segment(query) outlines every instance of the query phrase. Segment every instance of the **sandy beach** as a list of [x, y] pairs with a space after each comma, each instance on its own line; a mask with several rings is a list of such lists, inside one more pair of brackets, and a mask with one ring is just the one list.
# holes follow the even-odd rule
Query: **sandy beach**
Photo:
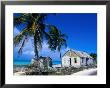
[[25, 75], [25, 72], [15, 72], [14, 75], [18, 76], [23, 75]]
[[53, 68], [57, 67], [61, 67], [61, 64], [55, 64], [57, 65], [52, 65]]
[[86, 69], [82, 71], [80, 71], [76, 73], [72, 74], [73, 75], [87, 75], [85, 76], [90, 75], [97, 75], [97, 68], [94, 68], [90, 69]]

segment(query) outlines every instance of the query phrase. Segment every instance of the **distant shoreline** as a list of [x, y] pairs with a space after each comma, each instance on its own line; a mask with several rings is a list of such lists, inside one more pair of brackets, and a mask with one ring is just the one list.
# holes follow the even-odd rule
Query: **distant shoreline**
[[[29, 65], [13, 65], [13, 73], [22, 72], [23, 69], [27, 69]], [[54, 64], [53, 63], [52, 68], [56, 68], [59, 67], [57, 68], [61, 67], [61, 64]]]
[[[13, 66], [27, 66], [31, 64], [31, 61], [14, 61]], [[61, 61], [52, 61], [52, 65], [56, 65], [61, 64]]]
[[[21, 66], [22, 67], [23, 66], [27, 66], [31, 64], [15, 64], [12, 66]], [[54, 65], [60, 65], [58, 64], [51, 64]]]

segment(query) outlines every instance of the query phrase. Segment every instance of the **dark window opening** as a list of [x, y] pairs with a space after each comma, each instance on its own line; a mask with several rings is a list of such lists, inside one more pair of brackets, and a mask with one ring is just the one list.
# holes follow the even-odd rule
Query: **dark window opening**
[[87, 67], [88, 63], [89, 58], [86, 58], [86, 65]]
[[85, 58], [82, 58], [82, 64], [84, 59]]
[[71, 57], [70, 59], [70, 66], [71, 64]]
[[77, 63], [77, 58], [74, 58], [74, 63]]

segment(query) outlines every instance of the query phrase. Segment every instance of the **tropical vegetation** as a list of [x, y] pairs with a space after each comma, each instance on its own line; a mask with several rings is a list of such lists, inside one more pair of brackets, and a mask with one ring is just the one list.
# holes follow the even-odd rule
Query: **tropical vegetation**
[[48, 14], [36, 13], [21, 13], [17, 16], [14, 16], [14, 26], [18, 26], [22, 25], [25, 26], [18, 35], [14, 37], [14, 45], [16, 46], [20, 44], [20, 47], [18, 51], [19, 54], [22, 54], [22, 51], [25, 45], [26, 41], [27, 40], [31, 37], [33, 37], [33, 43], [35, 55], [35, 59], [38, 59], [39, 57], [39, 52], [42, 48], [42, 43], [44, 40], [45, 38], [48, 41], [49, 47], [51, 50], [55, 50], [57, 49], [60, 53], [60, 59], [61, 57], [61, 53], [60, 51], [62, 46], [65, 46], [63, 45], [67, 46], [66, 43], [66, 38], [65, 40], [66, 35], [61, 33], [61, 31], [54, 25], [45, 23], [45, 21], [48, 16]]
[[[65, 46], [66, 49], [67, 45], [67, 42], [66, 41], [67, 35], [66, 35], [60, 32], [62, 31], [59, 30], [54, 26], [51, 27], [52, 30], [49, 31], [49, 34], [51, 38], [50, 38], [48, 42], [49, 46], [50, 49], [53, 50], [58, 50], [58, 51], [60, 54], [60, 60], [62, 55], [61, 54], [61, 47], [64, 46]], [[62, 62], [61, 65], [62, 67]], [[61, 59], [61, 61], [62, 61], [62, 60]]]
[[91, 53], [90, 56], [95, 59], [94, 60], [97, 64], [97, 54], [95, 53]]

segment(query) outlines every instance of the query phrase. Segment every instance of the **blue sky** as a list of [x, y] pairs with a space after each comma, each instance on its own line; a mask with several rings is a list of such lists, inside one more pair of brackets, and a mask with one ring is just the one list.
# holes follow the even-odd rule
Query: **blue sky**
[[[62, 51], [62, 56], [67, 50], [72, 49], [83, 51], [85, 51], [89, 53], [97, 53], [97, 14], [95, 13], [62, 13], [60, 14], [61, 13], [54, 15], [49, 14], [46, 20], [45, 19], [45, 23], [56, 25], [58, 29], [59, 29], [68, 36], [67, 42], [67, 46], [68, 45], [66, 49], [64, 48], [62, 48], [61, 53]], [[32, 39], [31, 37], [25, 45], [24, 50], [23, 48], [23, 53], [22, 55], [18, 55], [17, 50], [18, 52], [18, 47], [14, 47], [14, 61], [24, 61], [31, 60], [33, 58], [34, 54], [32, 43]], [[45, 56], [49, 56], [54, 60], [52, 61], [57, 61], [61, 60], [59, 58], [59, 52], [55, 51], [54, 52], [49, 49], [47, 44], [45, 40], [43, 43], [43, 47], [41, 51], [39, 53], [40, 55]], [[19, 27], [14, 27], [14, 35], [15, 37], [18, 33], [19, 35], [20, 30], [23, 26]], [[15, 14], [14, 16], [16, 16]]]

